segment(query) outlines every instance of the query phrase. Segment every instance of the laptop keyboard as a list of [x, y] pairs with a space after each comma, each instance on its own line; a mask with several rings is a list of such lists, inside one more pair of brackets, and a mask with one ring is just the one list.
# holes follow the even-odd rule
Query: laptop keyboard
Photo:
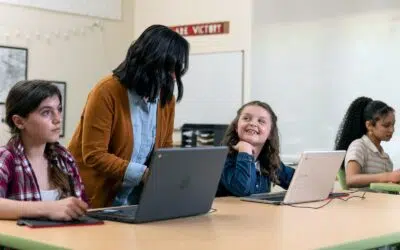
[[252, 198], [256, 198], [260, 200], [277, 201], [277, 202], [282, 201], [283, 201], [286, 194], [286, 191], [280, 191], [282, 192], [268, 193], [256, 194], [249, 196]]
[[90, 211], [86, 214], [91, 217], [106, 220], [117, 220], [120, 218], [132, 217], [131, 218], [135, 217], [136, 211], [138, 207], [138, 206], [134, 205], [136, 206], [130, 206], [117, 208], [103, 209], [104, 210]]

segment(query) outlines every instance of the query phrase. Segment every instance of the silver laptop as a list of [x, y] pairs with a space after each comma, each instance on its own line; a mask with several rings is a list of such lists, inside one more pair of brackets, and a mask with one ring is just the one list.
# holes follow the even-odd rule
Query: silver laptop
[[[339, 150], [337, 151], [307, 151], [302, 153], [300, 160], [294, 175], [287, 191], [275, 193], [263, 194], [257, 194], [241, 198], [242, 200], [247, 201], [275, 204], [292, 204], [301, 203], [324, 200], [328, 198], [333, 188], [336, 176], [347, 151]], [[339, 192], [337, 196], [341, 196], [345, 194]], [[335, 193], [330, 195], [335, 196]]]
[[150, 174], [141, 194], [140, 200], [138, 205], [93, 209], [88, 212], [88, 216], [99, 219], [130, 223], [139, 223], [183, 217], [197, 215], [207, 213], [211, 208], [216, 192], [228, 150], [224, 145], [219, 147], [170, 148], [155, 150], [152, 156], [150, 167]]

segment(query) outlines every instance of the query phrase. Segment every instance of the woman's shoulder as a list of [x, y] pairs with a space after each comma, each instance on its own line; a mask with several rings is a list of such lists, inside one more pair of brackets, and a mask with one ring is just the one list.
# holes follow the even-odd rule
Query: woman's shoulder
[[126, 89], [120, 82], [118, 78], [110, 74], [101, 79], [94, 87], [91, 92], [93, 93], [100, 94], [108, 94], [115, 95], [119, 93], [124, 92], [126, 93]]
[[355, 140], [350, 143], [348, 150], [353, 149], [365, 149], [366, 147], [364, 140], [361, 138], [359, 138]]

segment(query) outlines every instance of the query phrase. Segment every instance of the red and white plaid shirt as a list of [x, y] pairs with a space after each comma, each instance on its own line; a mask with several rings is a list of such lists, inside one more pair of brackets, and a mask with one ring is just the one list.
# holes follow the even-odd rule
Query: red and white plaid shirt
[[[19, 137], [17, 136], [9, 140], [6, 146], [0, 147], [0, 197], [14, 200], [25, 201], [41, 201], [41, 196], [39, 187], [33, 170], [24, 152], [24, 148]], [[84, 187], [74, 160], [72, 156], [67, 149], [62, 146], [58, 143], [55, 143], [55, 151], [57, 154], [58, 167], [64, 172], [69, 175], [71, 186], [73, 182], [75, 196], [87, 202], [84, 192]]]

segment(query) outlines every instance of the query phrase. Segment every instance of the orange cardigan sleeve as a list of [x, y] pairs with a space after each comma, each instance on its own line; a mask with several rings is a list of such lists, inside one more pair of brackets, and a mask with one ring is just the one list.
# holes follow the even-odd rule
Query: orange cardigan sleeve
[[129, 163], [130, 162], [108, 152], [108, 147], [110, 140], [111, 132], [116, 105], [116, 98], [106, 87], [94, 88], [88, 98], [82, 126], [82, 156], [84, 163], [87, 167], [96, 169], [100, 173], [112, 178], [118, 179], [122, 179]]
[[176, 102], [174, 96], [173, 98], [169, 104], [167, 105], [170, 105], [170, 110], [167, 122], [167, 130], [165, 142], [162, 146], [163, 147], [173, 147], [173, 135], [174, 127], [175, 109]]

